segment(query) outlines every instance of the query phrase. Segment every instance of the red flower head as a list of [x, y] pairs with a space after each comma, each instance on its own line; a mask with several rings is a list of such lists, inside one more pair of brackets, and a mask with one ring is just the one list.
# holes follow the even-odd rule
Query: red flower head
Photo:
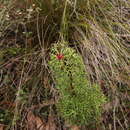
[[59, 60], [62, 60], [64, 57], [64, 55], [62, 54], [56, 54], [56, 58]]

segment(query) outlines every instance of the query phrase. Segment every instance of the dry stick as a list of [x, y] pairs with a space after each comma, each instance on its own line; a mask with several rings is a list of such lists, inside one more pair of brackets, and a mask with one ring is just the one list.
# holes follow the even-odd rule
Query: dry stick
[[122, 130], [125, 130], [119, 119], [117, 117], [118, 124], [121, 126]]
[[118, 97], [116, 95], [115, 100], [115, 102], [113, 112], [114, 124], [114, 130], [116, 130], [116, 112], [115, 114], [116, 110], [116, 109], [119, 103]]
[[[24, 54], [24, 55], [13, 58], [10, 59], [5, 63], [1, 65], [0, 64], [0, 69], [8, 65], [9, 64], [19, 60], [25, 57], [32, 55], [32, 53], [29, 53], [28, 54]], [[38, 52], [34, 52], [33, 54], [35, 54], [35, 55], [39, 53], [41, 51], [36, 51]]]
[[29, 110], [32, 110], [40, 107], [41, 108], [46, 106], [53, 105], [57, 103], [58, 102], [54, 101], [54, 99], [51, 99], [51, 100], [41, 103], [37, 105], [33, 105]]
[[13, 124], [12, 128], [13, 130], [17, 119], [17, 118], [19, 110], [18, 109], [20, 101], [19, 100], [21, 87], [22, 83], [22, 79], [24, 72], [24, 67], [25, 63], [24, 62], [23, 67], [21, 74], [21, 78], [19, 79], [21, 79], [18, 86], [18, 90], [16, 94], [16, 99], [15, 100], [16, 104], [14, 112], [14, 117], [12, 122]]
[[119, 106], [122, 113], [125, 121], [124, 122], [126, 128], [128, 128], [128, 123], [127, 125], [128, 120], [125, 118], [125, 114], [124, 114], [122, 106], [121, 105]]

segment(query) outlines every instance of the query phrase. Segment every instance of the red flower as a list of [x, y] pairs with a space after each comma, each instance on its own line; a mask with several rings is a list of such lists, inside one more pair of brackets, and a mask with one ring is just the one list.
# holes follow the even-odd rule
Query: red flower
[[56, 54], [56, 58], [59, 60], [62, 60], [64, 57], [64, 55], [62, 54]]

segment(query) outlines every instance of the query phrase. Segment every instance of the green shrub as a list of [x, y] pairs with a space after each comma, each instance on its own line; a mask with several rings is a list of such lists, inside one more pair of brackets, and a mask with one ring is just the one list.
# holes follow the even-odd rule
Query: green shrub
[[[94, 123], [94, 122], [98, 120], [101, 115], [101, 107], [104, 102], [105, 104], [105, 97], [101, 91], [99, 86], [95, 84], [96, 85], [90, 85], [90, 84], [87, 79], [87, 74], [86, 76], [84, 65], [81, 56], [77, 54], [74, 50], [68, 47], [63, 46], [57, 47], [57, 44], [52, 50], [51, 58], [49, 64], [53, 74], [59, 94], [60, 95], [59, 100], [56, 106], [61, 117], [63, 117], [68, 123], [73, 124], [81, 125]], [[57, 54], [62, 54], [62, 59], [57, 59]], [[60, 53], [58, 52], [59, 48], [63, 48]]]

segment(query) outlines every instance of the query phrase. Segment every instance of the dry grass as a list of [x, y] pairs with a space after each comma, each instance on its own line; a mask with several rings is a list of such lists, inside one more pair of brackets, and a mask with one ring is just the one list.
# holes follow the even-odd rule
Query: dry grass
[[[30, 109], [38, 115], [47, 120], [48, 114], [52, 109], [55, 111], [55, 104], [50, 104], [46, 106], [41, 104], [55, 99], [57, 102], [57, 92], [48, 65], [51, 45], [62, 43], [77, 50], [78, 53], [82, 56], [86, 67], [86, 71], [89, 75], [89, 80], [93, 83], [99, 83], [105, 95], [109, 98], [110, 102], [106, 104], [107, 108], [106, 113], [104, 113], [102, 123], [100, 124], [100, 128], [117, 130], [120, 129], [129, 129], [129, 103], [130, 99], [129, 94], [130, 82], [129, 84], [130, 76], [130, 56], [130, 51], [129, 47], [130, 37], [130, 2], [122, 0], [117, 1], [113, 0], [109, 1], [99, 0], [82, 0], [40, 1], [33, 0], [31, 1], [22, 1], [11, 4], [7, 4], [0, 1], [4, 5], [0, 9], [0, 52], [0, 109], [3, 110], [5, 109], [9, 111], [9, 117], [12, 118], [8, 122], [4, 121], [1, 123], [7, 123], [8, 127], [15, 130], [21, 129], [21, 130], [25, 129], [26, 117], [27, 114]], [[54, 111], [59, 130], [63, 127], [63, 123]], [[38, 105], [37, 109], [31, 109]], [[82, 128], [87, 130], [86, 125]], [[61, 46], [59, 50], [65, 49]], [[7, 120], [8, 116], [4, 118]]]

